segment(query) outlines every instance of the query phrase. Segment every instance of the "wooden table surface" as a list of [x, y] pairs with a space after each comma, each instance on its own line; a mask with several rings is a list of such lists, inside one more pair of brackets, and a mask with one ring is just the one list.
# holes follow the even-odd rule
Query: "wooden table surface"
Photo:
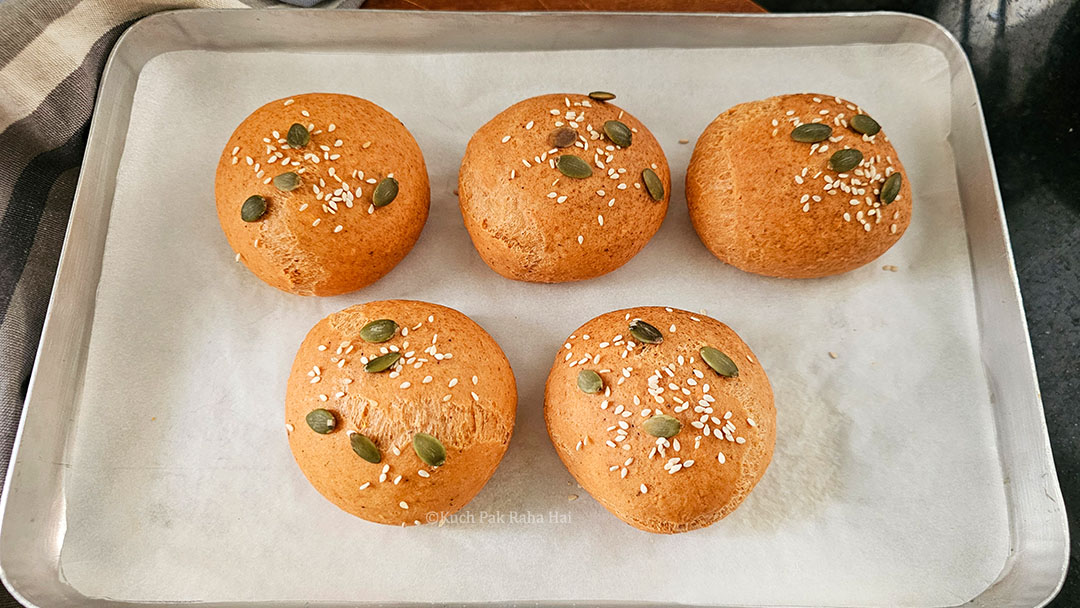
[[363, 7], [374, 9], [451, 10], [530, 11], [628, 11], [651, 12], [657, 11], [670, 12], [766, 12], [761, 7], [749, 0], [487, 0], [366, 0]]

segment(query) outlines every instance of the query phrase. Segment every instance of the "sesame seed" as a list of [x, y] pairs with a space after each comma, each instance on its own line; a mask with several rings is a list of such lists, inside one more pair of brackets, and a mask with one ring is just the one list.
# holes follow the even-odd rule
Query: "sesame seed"
[[471, 392], [471, 395], [474, 400], [478, 402], [479, 401], [479, 397], [476, 392]]
[[529, 130], [533, 127], [534, 123], [535, 122], [530, 120], [525, 126], [526, 131], [527, 130]]
[[425, 470], [421, 469], [422, 470], [418, 470], [417, 474], [421, 477], [425, 478], [429, 478], [430, 474]]
[[400, 388], [402, 389], [406, 389], [410, 387], [411, 385], [412, 384], [408, 381], [404, 381], [406, 382], [401, 383]]
[[501, 140], [502, 143], [507, 143], [511, 138], [511, 136], [509, 135], [505, 135]]
[[577, 241], [579, 245], [583, 243], [583, 235], [579, 235], [578, 234]]
[[719, 452], [717, 458], [718, 462], [722, 464], [726, 462], [726, 458], [722, 452]]
[[399, 507], [405, 510], [406, 510], [409, 508], [408, 504], [404, 501], [400, 501], [399, 503]]

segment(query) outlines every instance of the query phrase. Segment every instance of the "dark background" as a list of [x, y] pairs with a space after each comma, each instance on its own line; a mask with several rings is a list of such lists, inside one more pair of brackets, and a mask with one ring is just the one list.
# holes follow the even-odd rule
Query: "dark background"
[[1059, 596], [1050, 605], [1056, 608], [1080, 606], [1080, 433], [1080, 362], [1076, 359], [1080, 348], [1080, 202], [1080, 110], [1075, 93], [1080, 90], [1080, 0], [957, 1], [953, 0], [756, 0], [770, 12], [800, 12], [890, 10], [920, 14], [943, 24], [960, 42], [971, 60], [986, 118], [1022, 292], [1051, 442], [1069, 517], [1072, 545], [1069, 575]]

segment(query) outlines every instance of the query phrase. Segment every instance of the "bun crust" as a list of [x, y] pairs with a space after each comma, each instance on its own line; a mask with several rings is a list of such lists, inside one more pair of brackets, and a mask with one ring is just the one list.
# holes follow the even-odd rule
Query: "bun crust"
[[[743, 270], [769, 276], [791, 278], [815, 278], [846, 272], [873, 261], [899, 240], [910, 223], [912, 199], [908, 176], [883, 130], [870, 138], [850, 128], [849, 118], [864, 111], [856, 105], [839, 98], [813, 93], [780, 96], [736, 105], [717, 117], [704, 131], [695, 146], [685, 182], [690, 218], [703, 244], [721, 260]], [[832, 138], [818, 145], [794, 141], [790, 134], [797, 123], [823, 122], [832, 128]], [[831, 155], [846, 146], [863, 152], [862, 164], [844, 175], [828, 168]], [[886, 176], [896, 172], [903, 174], [899, 196], [890, 204], [880, 204], [878, 192]]]
[[[667, 209], [671, 188], [668, 164], [659, 143], [640, 121], [611, 103], [595, 101], [584, 95], [554, 94], [529, 98], [504, 110], [477, 131], [468, 144], [459, 174], [459, 201], [465, 225], [481, 258], [496, 272], [510, 279], [547, 283], [582, 280], [606, 274], [623, 265], [644, 247], [661, 225]], [[579, 156], [592, 169], [592, 176], [580, 179], [569, 177], [550, 165], [560, 156], [568, 154]], [[630, 147], [617, 148], [603, 130], [604, 123], [616, 119], [634, 130]], [[642, 171], [651, 167], [663, 185], [662, 201], [653, 200], [643, 183]], [[549, 139], [554, 129], [574, 129], [578, 136], [575, 144], [557, 149]]]
[[[289, 377], [285, 407], [285, 419], [291, 450], [304, 475], [323, 496], [349, 513], [376, 523], [408, 525], [428, 523], [463, 507], [487, 482], [507, 449], [514, 425], [517, 395], [513, 372], [500, 347], [482, 328], [460, 312], [435, 304], [403, 300], [386, 300], [354, 306], [328, 316], [315, 325], [300, 346]], [[439, 439], [447, 454], [444, 465], [436, 467], [426, 465], [414, 450], [412, 441], [418, 431]], [[388, 318], [401, 326], [390, 340], [376, 344], [364, 342], [359, 332], [368, 322]], [[363, 459], [351, 448], [351, 435], [356, 431], [373, 441], [382, 458], [376, 465]], [[319, 434], [310, 428], [304, 417], [319, 407], [332, 412], [337, 422], [329, 434]], [[398, 365], [381, 373], [364, 372], [364, 364], [370, 359], [390, 351], [403, 353]]]
[[[609, 312], [590, 320], [575, 331], [557, 355], [546, 384], [545, 415], [548, 431], [558, 454], [577, 482], [608, 510], [627, 523], [649, 532], [676, 533], [708, 526], [732, 512], [760, 480], [771, 459], [775, 441], [775, 411], [772, 391], [764, 370], [747, 345], [726, 325], [704, 316], [670, 308], [644, 307]], [[738, 377], [722, 377], [700, 359], [701, 347], [710, 346], [728, 355], [738, 368]], [[647, 432], [645, 423], [660, 412], [681, 422], [681, 430], [666, 442]], [[662, 331], [663, 341], [658, 344], [630, 344], [629, 323], [638, 318]], [[581, 370], [595, 371], [603, 379], [603, 389], [594, 394], [585, 393], [577, 384]]]
[[[222, 229], [239, 259], [258, 277], [276, 288], [299, 295], [329, 296], [353, 291], [368, 285], [385, 275], [408, 253], [420, 235], [428, 214], [430, 194], [428, 177], [422, 153], [408, 130], [390, 113], [369, 101], [348, 95], [313, 93], [270, 102], [253, 112], [230, 137], [219, 160], [215, 184], [217, 210]], [[374, 210], [371, 205], [375, 182], [391, 175], [399, 182], [398, 196], [389, 204]], [[252, 194], [266, 199], [266, 213], [256, 222], [242, 220], [241, 207]], [[288, 147], [287, 134], [294, 122], [309, 129], [311, 142], [299, 149]], [[291, 191], [278, 190], [271, 179], [285, 172], [296, 172], [302, 185]]]

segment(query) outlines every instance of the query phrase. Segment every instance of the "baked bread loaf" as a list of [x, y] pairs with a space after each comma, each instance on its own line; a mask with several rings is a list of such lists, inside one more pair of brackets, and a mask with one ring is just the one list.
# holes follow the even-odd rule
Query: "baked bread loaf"
[[898, 155], [879, 125], [855, 104], [836, 97], [814, 94], [795, 94], [735, 105], [716, 118], [697, 141], [686, 176], [686, 192], [690, 217], [702, 242], [721, 260], [743, 270], [769, 276], [791, 278], [816, 278], [850, 271], [874, 260], [900, 239], [910, 222], [912, 201], [908, 180]]
[[498, 345], [480, 326], [458, 311], [434, 304], [403, 300], [386, 300], [353, 306], [328, 316], [315, 325], [300, 346], [289, 377], [285, 405], [285, 420], [290, 446], [300, 469], [317, 491], [340, 508], [363, 519], [384, 524], [416, 525], [437, 521], [468, 503], [490, 478], [506, 450], [515, 423], [516, 387], [511, 367]]
[[468, 144], [459, 174], [459, 201], [466, 227], [481, 258], [496, 272], [511, 279], [549, 283], [581, 280], [603, 275], [623, 265], [645, 246], [661, 225], [667, 209], [670, 190], [670, 171], [660, 145], [642, 123], [610, 102], [610, 94], [595, 93], [591, 96], [570, 94], [543, 95], [518, 102], [490, 120], [475, 133]]
[[734, 511], [761, 478], [771, 460], [775, 439], [775, 412], [772, 390], [761, 364], [735, 332], [715, 319], [672, 308], [639, 307], [602, 314], [578, 328], [559, 351], [546, 383], [545, 415], [548, 431], [558, 454], [578, 483], [614, 515], [639, 529], [659, 533], [677, 533], [708, 526]]
[[403, 124], [378, 105], [350, 95], [314, 93], [273, 101], [256, 110], [237, 127], [223, 150], [216, 173], [215, 192], [219, 221], [238, 259], [266, 283], [293, 294], [327, 296], [345, 293], [367, 286], [389, 272], [410, 250], [420, 235], [428, 214], [430, 192], [427, 172], [420, 148]]

